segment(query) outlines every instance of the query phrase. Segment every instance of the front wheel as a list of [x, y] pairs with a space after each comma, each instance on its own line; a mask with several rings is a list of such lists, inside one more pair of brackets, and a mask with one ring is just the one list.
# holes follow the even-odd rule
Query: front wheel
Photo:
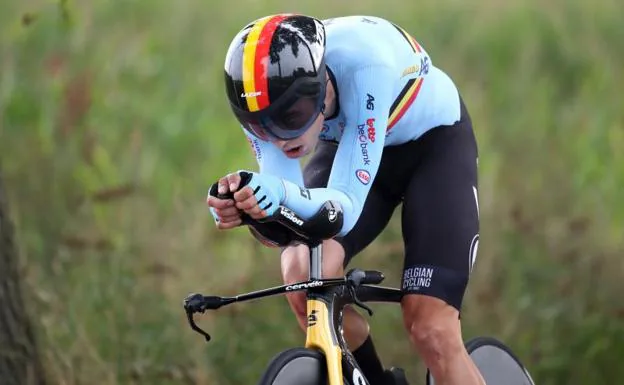
[[320, 351], [299, 347], [286, 350], [280, 353], [273, 358], [269, 364], [258, 385], [325, 385], [327, 381], [327, 368], [324, 355]]
[[[487, 385], [535, 385], [528, 371], [511, 350], [511, 349], [501, 342], [494, 338], [490, 337], [477, 337], [467, 342], [466, 347], [467, 351], [481, 373]], [[427, 385], [435, 385], [434, 380], [428, 370], [427, 375]]]

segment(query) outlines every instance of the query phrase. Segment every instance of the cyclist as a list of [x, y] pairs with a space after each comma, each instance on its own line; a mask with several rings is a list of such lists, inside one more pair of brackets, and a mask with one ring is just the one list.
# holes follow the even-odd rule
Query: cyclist
[[[230, 105], [255, 153], [260, 172], [244, 171], [250, 182], [239, 190], [242, 171], [228, 174], [218, 181], [219, 193], [235, 192], [234, 199], [218, 199], [209, 195], [208, 202], [219, 229], [230, 229], [240, 225], [242, 211], [256, 219], [272, 215], [281, 203], [305, 218], [312, 216], [326, 200], [337, 200], [344, 209], [344, 226], [336, 238], [324, 242], [323, 274], [327, 277], [341, 277], [350, 259], [372, 242], [386, 226], [398, 204], [402, 202], [402, 229], [405, 248], [402, 289], [406, 294], [401, 304], [404, 322], [412, 343], [439, 384], [484, 384], [483, 380], [464, 348], [459, 317], [462, 300], [478, 247], [477, 146], [469, 115], [453, 81], [433, 63], [424, 48], [401, 27], [379, 17], [359, 16], [340, 17], [321, 21], [312, 17], [294, 14], [279, 14], [260, 18], [244, 27], [231, 42], [225, 60], [225, 84]], [[400, 370], [386, 370], [377, 356], [366, 319], [349, 307], [344, 314], [344, 336], [358, 363], [371, 383], [405, 383]], [[284, 283], [291, 283], [308, 278], [308, 249], [304, 246], [282, 247], [281, 266]], [[288, 301], [303, 329], [307, 326], [305, 293], [289, 294]], [[266, 244], [273, 245], [272, 236], [251, 231]], [[299, 160], [309, 154], [313, 154], [302, 173]]]

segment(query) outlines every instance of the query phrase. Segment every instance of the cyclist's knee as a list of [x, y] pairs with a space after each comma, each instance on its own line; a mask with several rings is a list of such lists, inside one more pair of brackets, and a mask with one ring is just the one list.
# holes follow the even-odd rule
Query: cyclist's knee
[[447, 361], [455, 356], [463, 353], [464, 348], [457, 310], [439, 299], [421, 295], [406, 295], [402, 302], [404, 323], [412, 341], [427, 365], [434, 372], [443, 371]]
[[306, 246], [301, 245], [299, 246], [294, 246], [284, 249], [281, 255], [281, 265], [282, 277], [285, 284], [291, 284], [300, 281], [306, 280], [308, 276], [309, 266], [309, 252]]

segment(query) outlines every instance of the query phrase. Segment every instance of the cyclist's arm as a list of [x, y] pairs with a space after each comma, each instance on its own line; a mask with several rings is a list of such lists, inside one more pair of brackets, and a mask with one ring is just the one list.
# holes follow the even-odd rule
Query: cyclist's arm
[[[313, 216], [326, 200], [337, 200], [344, 210], [344, 225], [339, 235], [344, 235], [352, 229], [360, 215], [367, 195], [378, 170], [383, 150], [389, 110], [392, 102], [393, 71], [383, 66], [367, 66], [354, 72], [341, 94], [358, 95], [341, 98], [340, 104], [345, 110], [347, 118], [347, 125], [341, 138], [328, 183], [328, 187], [310, 189], [308, 194], [302, 194], [299, 185], [284, 181], [286, 195], [283, 203], [305, 219]], [[366, 122], [370, 119], [374, 119], [371, 130]], [[373, 105], [369, 104], [369, 94], [374, 98]], [[363, 124], [364, 130], [358, 129]]]
[[299, 161], [295, 159], [288, 158], [281, 150], [270, 142], [261, 140], [255, 137], [243, 129], [247, 139], [253, 151], [258, 164], [260, 173], [270, 174], [299, 185], [304, 186], [303, 177]]

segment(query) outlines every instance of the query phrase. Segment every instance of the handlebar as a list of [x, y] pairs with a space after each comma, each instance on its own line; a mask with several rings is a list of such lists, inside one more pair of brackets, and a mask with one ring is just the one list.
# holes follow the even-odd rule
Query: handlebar
[[[305, 243], [311, 247], [319, 244], [322, 240], [332, 238], [339, 233], [343, 225], [343, 211], [341, 205], [335, 201], [327, 200], [313, 216], [306, 220], [301, 217], [291, 209], [281, 204], [272, 216], [261, 219], [254, 219], [246, 213], [241, 213], [242, 224], [253, 228], [259, 233], [269, 239], [273, 236], [280, 238], [277, 242], [280, 246], [284, 246], [295, 243]], [[223, 194], [218, 194], [218, 181], [210, 187], [209, 195], [221, 199], [233, 199], [234, 191]], [[244, 171], [239, 172], [241, 179], [238, 190], [246, 186], [251, 180], [252, 174]]]
[[[369, 307], [359, 300], [355, 289], [367, 284], [379, 284], [385, 279], [384, 275], [380, 271], [369, 270], [351, 269], [344, 277], [340, 278], [312, 280], [256, 291], [231, 297], [209, 296], [205, 296], [197, 293], [193, 293], [186, 297], [184, 301], [184, 307], [190, 327], [199, 334], [203, 335], [206, 341], [210, 341], [212, 336], [197, 326], [192, 316], [197, 313], [203, 313], [208, 310], [215, 310], [235, 302], [240, 302], [289, 292], [307, 290], [323, 287], [340, 286], [346, 286], [354, 304], [364, 309], [372, 316], [373, 312]], [[397, 300], [393, 296], [388, 300]]]

